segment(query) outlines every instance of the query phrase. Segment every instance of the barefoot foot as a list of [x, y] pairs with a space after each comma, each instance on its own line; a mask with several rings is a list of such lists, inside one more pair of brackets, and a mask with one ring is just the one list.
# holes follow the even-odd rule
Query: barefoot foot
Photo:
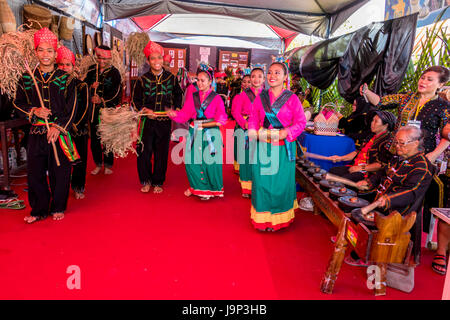
[[93, 170], [91, 172], [92, 175], [96, 175], [101, 171], [101, 167], [98, 167], [98, 166]]
[[148, 193], [150, 190], [150, 185], [145, 185], [141, 188], [141, 192], [146, 193]]
[[153, 193], [158, 194], [163, 192], [163, 188], [160, 186], [155, 186], [153, 190]]
[[58, 221], [58, 220], [62, 220], [64, 217], [64, 213], [54, 213], [53, 216], [53, 220]]
[[105, 168], [104, 173], [106, 175], [112, 174], [113, 173], [112, 169], [108, 168]]
[[187, 189], [184, 193], [184, 195], [188, 197], [192, 195], [192, 191], [191, 193], [190, 189]]

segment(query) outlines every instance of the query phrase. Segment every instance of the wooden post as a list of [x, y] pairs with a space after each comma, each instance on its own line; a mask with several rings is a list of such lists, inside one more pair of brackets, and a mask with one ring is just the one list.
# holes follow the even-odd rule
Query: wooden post
[[379, 281], [377, 281], [376, 280], [374, 289], [376, 297], [377, 296], [386, 295], [386, 281], [387, 264], [385, 263], [377, 263], [377, 265], [380, 269], [380, 277]]
[[343, 262], [348, 243], [346, 239], [345, 234], [347, 226], [348, 218], [343, 218], [341, 222], [337, 236], [335, 247], [333, 254], [330, 260], [326, 271], [322, 279], [320, 287], [321, 287], [321, 292], [331, 294], [333, 290], [334, 286], [336, 280]]

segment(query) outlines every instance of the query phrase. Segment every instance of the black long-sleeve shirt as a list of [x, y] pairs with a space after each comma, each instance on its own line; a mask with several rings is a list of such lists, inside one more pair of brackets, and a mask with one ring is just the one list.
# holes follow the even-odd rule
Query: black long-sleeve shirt
[[[66, 133], [71, 128], [77, 108], [76, 89], [75, 83], [69, 81], [69, 74], [61, 70], [57, 69], [51, 72], [44, 74], [37, 67], [34, 72], [34, 76], [38, 85], [43, 101], [45, 107], [51, 111], [48, 121], [53, 123], [53, 126], [57, 127], [62, 133]], [[18, 110], [20, 115], [29, 119], [31, 124], [35, 124], [39, 119], [37, 116], [31, 113], [32, 108], [37, 108], [41, 107], [40, 101], [31, 74], [25, 73], [19, 81], [15, 99], [13, 103], [14, 107]], [[43, 134], [47, 132], [46, 126], [32, 126], [30, 130], [30, 134]]]
[[90, 100], [89, 90], [86, 83], [75, 78], [71, 79], [76, 83], [77, 100], [77, 111], [74, 118], [71, 130], [71, 135], [76, 136], [85, 135], [89, 133], [89, 116], [91, 113], [90, 109], [91, 105], [89, 102]]
[[[88, 72], [84, 81], [88, 86], [90, 90], [90, 95], [93, 96], [95, 92], [98, 96], [104, 100], [104, 104], [100, 104], [99, 107], [113, 108], [121, 103], [122, 95], [122, 91], [121, 76], [119, 71], [113, 66], [111, 66], [100, 72], [96, 64], [90, 67]], [[96, 90], [91, 87], [97, 80], [99, 84]]]
[[419, 153], [409, 158], [404, 159], [397, 156], [392, 158], [388, 165], [369, 178], [369, 187], [377, 191], [377, 198], [383, 195], [387, 197], [386, 205], [383, 209], [384, 211], [391, 210], [396, 210], [403, 215], [417, 210], [422, 204], [416, 201], [422, 198], [427, 190], [432, 180], [435, 169], [423, 153]]
[[183, 95], [183, 91], [179, 85], [177, 78], [171, 73], [164, 70], [160, 75], [155, 75], [150, 71], [137, 79], [134, 86], [132, 96], [132, 102], [135, 109], [140, 110], [145, 107], [156, 112], [166, 111], [166, 108], [181, 108]]

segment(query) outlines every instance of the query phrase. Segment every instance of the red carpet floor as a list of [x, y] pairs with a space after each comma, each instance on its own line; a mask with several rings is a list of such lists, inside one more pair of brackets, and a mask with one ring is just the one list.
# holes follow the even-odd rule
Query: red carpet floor
[[[30, 225], [25, 224], [22, 218], [30, 212], [24, 186], [13, 186], [28, 207], [23, 210], [0, 209], [0, 299], [376, 299], [366, 285], [365, 269], [343, 265], [333, 295], [321, 294], [319, 286], [333, 248], [329, 239], [337, 230], [326, 218], [298, 210], [294, 223], [285, 230], [274, 233], [260, 233], [252, 227], [249, 216], [250, 201], [241, 197], [238, 181], [231, 165], [224, 166], [224, 179], [225, 197], [205, 202], [193, 197], [187, 198], [182, 194], [188, 184], [183, 165], [170, 164], [164, 194], [140, 194], [135, 155], [115, 162], [113, 175], [88, 176], [86, 196], [85, 200], [75, 200], [71, 194], [65, 220], [59, 221], [47, 220]], [[433, 253], [424, 248], [422, 263], [416, 270], [416, 285], [411, 295], [389, 288], [386, 296], [378, 299], [441, 299], [444, 278], [434, 273], [430, 267]], [[81, 272], [81, 290], [70, 290], [67, 286], [67, 267], [77, 265]], [[15, 179], [17, 185], [26, 179]], [[88, 169], [94, 168], [91, 162]]]

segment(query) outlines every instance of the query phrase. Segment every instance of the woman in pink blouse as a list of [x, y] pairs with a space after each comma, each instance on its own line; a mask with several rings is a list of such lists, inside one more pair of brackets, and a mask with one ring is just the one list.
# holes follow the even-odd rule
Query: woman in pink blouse
[[268, 71], [267, 78], [270, 89], [262, 91], [253, 104], [253, 109], [248, 122], [248, 133], [251, 141], [250, 154], [250, 163], [256, 163], [252, 167], [252, 194], [251, 219], [255, 228], [262, 231], [275, 231], [288, 226], [294, 220], [294, 210], [298, 208], [296, 193], [295, 176], [296, 139], [305, 128], [306, 120], [301, 103], [296, 95], [288, 90], [284, 90], [283, 84], [289, 74], [286, 64], [279, 62], [273, 62]]
[[185, 163], [186, 171], [190, 186], [185, 192], [186, 196], [197, 195], [203, 200], [207, 200], [214, 196], [223, 197], [222, 156], [222, 138], [219, 126], [223, 125], [227, 122], [227, 117], [222, 98], [211, 88], [214, 72], [211, 66], [201, 64], [197, 73], [197, 79], [198, 91], [193, 92], [187, 96], [184, 105], [180, 111], [169, 111], [168, 116], [173, 120], [180, 123], [190, 121], [189, 135], [186, 142]]
[[231, 113], [236, 122], [234, 137], [235, 169], [238, 168], [239, 178], [242, 190], [242, 196], [246, 198], [250, 198], [252, 185], [251, 178], [251, 166], [249, 160], [249, 144], [247, 131], [248, 127], [248, 118], [251, 112], [253, 103], [263, 88], [265, 77], [263, 69], [258, 67], [253, 69], [250, 74], [250, 87], [246, 89], [234, 98]]

